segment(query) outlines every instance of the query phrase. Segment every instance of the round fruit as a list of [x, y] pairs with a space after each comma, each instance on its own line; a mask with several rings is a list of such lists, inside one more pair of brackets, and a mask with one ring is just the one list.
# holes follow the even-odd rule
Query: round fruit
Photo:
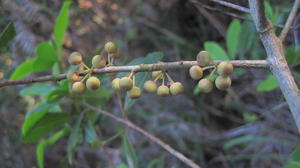
[[71, 53], [68, 59], [69, 64], [74, 65], [79, 65], [82, 61], [82, 57], [80, 53], [78, 52], [75, 52]]
[[147, 92], [151, 93], [155, 93], [157, 90], [157, 85], [154, 81], [150, 80], [146, 81], [144, 84], [144, 88]]
[[79, 72], [72, 71], [68, 71], [67, 75], [67, 79], [71, 82], [75, 82], [79, 80], [80, 78], [80, 77], [78, 73]]
[[157, 95], [162, 96], [160, 97], [165, 97], [169, 95], [169, 88], [167, 86], [163, 85], [162, 85], [158, 87], [157, 91]]
[[118, 50], [117, 48], [117, 52], [113, 53], [109, 53], [109, 54], [112, 58], [117, 59], [121, 57], [120, 52], [119, 48]]
[[172, 83], [170, 87], [170, 91], [172, 95], [176, 95], [181, 94], [184, 90], [184, 89], [183, 85], [179, 82], [174, 82], [176, 83]]
[[115, 43], [112, 42], [110, 41], [106, 43], [104, 47], [104, 50], [108, 53], [117, 53], [118, 48]]
[[90, 77], [89, 77], [86, 82], [86, 85], [89, 90], [95, 90], [99, 88], [100, 86], [100, 80], [96, 77], [92, 77], [94, 76]]
[[220, 90], [224, 90], [230, 87], [231, 85], [231, 81], [230, 77], [218, 76], [215, 81], [216, 87]]
[[[155, 79], [160, 75], [162, 74], [162, 71], [153, 71], [152, 74], [152, 78]], [[159, 78], [162, 79], [162, 78], [163, 77]]]
[[121, 89], [119, 85], [120, 81], [120, 78], [115, 78], [112, 82], [112, 86], [113, 90], [117, 91], [121, 91]]
[[189, 73], [192, 79], [197, 80], [201, 78], [202, 78], [203, 74], [203, 71], [201, 67], [196, 65], [192, 66], [189, 70]]
[[85, 85], [81, 82], [75, 82], [74, 84], [73, 82], [72, 88], [72, 92], [75, 93], [80, 94], [78, 93], [83, 93], [85, 90]]
[[93, 67], [97, 68], [101, 68], [105, 67], [106, 63], [105, 57], [101, 55], [97, 55], [92, 58], [92, 63]]
[[200, 92], [208, 93], [212, 91], [213, 87], [213, 83], [210, 79], [204, 78], [206, 79], [201, 79], [198, 84], [199, 89], [200, 87]]
[[200, 51], [197, 56], [197, 61], [198, 65], [202, 66], [206, 66], [210, 64], [212, 61], [211, 55], [206, 51]]
[[128, 77], [124, 77], [122, 78], [121, 78], [119, 82], [119, 87], [123, 90], [127, 90], [125, 91], [131, 90], [133, 86], [133, 82], [132, 79], [131, 79]]
[[218, 64], [217, 69], [218, 74], [224, 76], [229, 76], [233, 71], [233, 65], [231, 63], [227, 62], [220, 62], [222, 63]]
[[139, 98], [141, 94], [141, 92], [140, 88], [139, 88], [135, 86], [133, 86], [131, 90], [128, 91], [128, 95], [130, 98], [135, 99]]

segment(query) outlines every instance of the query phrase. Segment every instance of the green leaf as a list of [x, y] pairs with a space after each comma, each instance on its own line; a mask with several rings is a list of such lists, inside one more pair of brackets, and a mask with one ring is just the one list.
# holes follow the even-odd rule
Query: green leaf
[[243, 119], [247, 122], [253, 122], [257, 121], [257, 116], [255, 114], [243, 113]]
[[[145, 64], [149, 64], [156, 63], [162, 60], [163, 56], [164, 56], [162, 52], [153, 52], [148, 54], [144, 57], [137, 58], [128, 63], [127, 65], [134, 65]], [[144, 72], [140, 72], [136, 74], [135, 78], [136, 82], [136, 86], [140, 88], [142, 92], [143, 88], [143, 85], [147, 78], [149, 74], [150, 73]], [[132, 107], [137, 100], [132, 99], [127, 96], [126, 95], [125, 102], [125, 110], [131, 109], [129, 108]], [[122, 77], [129, 73], [121, 73], [117, 75], [119, 76], [117, 77]]]
[[284, 168], [300, 168], [300, 162], [298, 161], [293, 161], [289, 162], [285, 165], [284, 164]]
[[74, 152], [74, 150], [76, 146], [80, 139], [81, 129], [80, 131], [80, 126], [84, 116], [84, 115], [83, 111], [77, 119], [74, 127], [73, 129], [72, 127], [71, 134], [69, 137], [67, 147], [67, 156], [69, 164], [72, 164]]
[[47, 142], [44, 140], [40, 142], [37, 147], [36, 152], [36, 157], [38, 165], [39, 168], [43, 168], [44, 166], [44, 153], [45, 149], [47, 146]]
[[123, 150], [124, 151], [127, 161], [127, 162], [130, 168], [138, 168], [138, 163], [137, 156], [136, 152], [127, 135], [128, 134], [124, 134], [123, 137], [123, 146], [122, 144]]
[[43, 43], [39, 43], [36, 47], [36, 53], [37, 57], [33, 65], [33, 68], [35, 72], [40, 72], [48, 69], [52, 67], [53, 65], [57, 60], [57, 55], [55, 49], [47, 42], [41, 42]]
[[4, 46], [15, 37], [16, 34], [15, 29], [13, 23], [9, 23], [4, 29], [1, 33], [0, 36], [0, 48], [2, 48]]
[[21, 79], [25, 77], [33, 72], [33, 63], [35, 62], [35, 58], [31, 58], [33, 59], [28, 59], [28, 60], [24, 62], [16, 68], [12, 75], [11, 74], [10, 80], [17, 80]]
[[51, 132], [57, 129], [67, 122], [71, 119], [71, 115], [70, 114], [62, 113], [47, 113], [37, 122], [32, 126], [30, 130], [25, 133], [27, 134], [22, 134], [22, 140], [25, 142], [29, 143], [33, 143], [37, 141], [39, 139], [47, 135]]
[[49, 93], [46, 99], [48, 103], [51, 103], [56, 101], [67, 95], [68, 95], [69, 92], [60, 88], [55, 90], [54, 90]]
[[239, 43], [241, 27], [240, 21], [235, 19], [234, 19], [229, 26], [227, 33], [226, 43], [229, 55], [231, 59], [235, 59]]
[[117, 168], [128, 168], [128, 166], [123, 163], [119, 165], [118, 164]]
[[46, 140], [42, 140], [38, 145], [36, 151], [36, 156], [38, 164], [38, 166], [39, 168], [43, 168], [44, 166], [44, 152], [46, 148], [54, 144], [57, 140], [66, 135], [69, 133], [69, 128], [65, 128], [56, 133], [48, 139]]
[[42, 95], [46, 95], [50, 92], [57, 88], [56, 86], [48, 84], [38, 84], [31, 86], [23, 89], [19, 92], [20, 96], [29, 96]]
[[215, 60], [229, 60], [229, 59], [226, 53], [222, 47], [218, 44], [214, 42], [205, 42], [204, 45], [205, 50], [209, 52], [212, 56], [212, 59]]
[[106, 104], [109, 99], [110, 101], [111, 95], [112, 97], [112, 92], [111, 90], [106, 88], [105, 86], [101, 86], [100, 88], [94, 91], [91, 90], [87, 90], [82, 96], [85, 101], [90, 104], [94, 106], [102, 105]]
[[299, 55], [295, 48], [295, 46], [289, 46], [285, 51], [285, 56], [287, 61], [289, 65], [291, 65], [295, 63], [299, 60]]
[[251, 48], [253, 44], [256, 40], [256, 32], [255, 25], [251, 22], [246, 21], [244, 22], [243, 22], [241, 27], [242, 33], [240, 33], [240, 36], [238, 44], [238, 49], [240, 58], [245, 58], [245, 53]]
[[23, 122], [22, 129], [22, 135], [23, 135], [27, 134], [30, 130], [36, 123], [37, 122], [46, 114], [49, 109], [61, 103], [62, 102], [57, 102], [55, 103], [48, 104], [46, 103], [42, 104], [37, 107], [26, 113], [25, 121]]
[[60, 49], [62, 45], [62, 43], [64, 39], [64, 35], [67, 29], [69, 21], [69, 8], [72, 3], [71, 1], [65, 1], [63, 4], [63, 6], [60, 11], [59, 15], [56, 20], [56, 22], [54, 28], [54, 40], [56, 44], [57, 49]]
[[100, 142], [95, 129], [93, 123], [92, 124], [91, 120], [88, 120], [85, 126], [85, 140], [93, 147], [98, 147], [100, 144]]
[[275, 89], [279, 87], [279, 85], [275, 77], [271, 75], [269, 76], [264, 80], [259, 83], [256, 88], [258, 92], [259, 91], [270, 91]]

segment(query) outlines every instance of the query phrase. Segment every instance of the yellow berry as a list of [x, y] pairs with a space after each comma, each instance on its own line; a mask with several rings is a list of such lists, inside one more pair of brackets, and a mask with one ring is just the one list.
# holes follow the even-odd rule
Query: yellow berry
[[112, 87], [114, 91], [121, 91], [121, 89], [119, 85], [120, 81], [120, 78], [115, 78], [112, 82]]
[[97, 77], [91, 76], [93, 77], [89, 77], [86, 82], [86, 85], [89, 90], [95, 90], [99, 88], [100, 86], [100, 81]]
[[79, 72], [72, 71], [68, 71], [67, 75], [67, 79], [71, 82], [75, 82], [79, 80], [80, 78], [80, 77], [78, 73]]
[[119, 82], [119, 87], [123, 90], [127, 90], [125, 91], [131, 90], [133, 86], [133, 82], [132, 79], [131, 79], [128, 77], [124, 77], [122, 78], [121, 78]]
[[172, 83], [170, 87], [170, 91], [172, 95], [176, 95], [181, 94], [184, 90], [184, 89], [183, 85], [179, 82], [174, 82], [176, 83]]
[[128, 91], [128, 95], [130, 98], [135, 99], [139, 98], [141, 94], [141, 92], [140, 88], [139, 88], [135, 86], [133, 86], [131, 90]]
[[203, 74], [203, 71], [201, 67], [196, 65], [192, 66], [189, 70], [189, 73], [192, 79], [197, 80], [201, 78], [202, 78]]
[[234, 68], [233, 69], [233, 65], [229, 62], [222, 62], [218, 64], [217, 69], [218, 74], [224, 76], [228, 76], [232, 73]]
[[97, 55], [93, 57], [92, 60], [92, 64], [94, 68], [101, 68], [105, 67], [106, 63], [105, 57], [101, 55]]
[[152, 78], [155, 79], [159, 76], [160, 76], [160, 74], [161, 76], [159, 79], [162, 79], [162, 75], [161, 74], [162, 74], [162, 71], [153, 71], [152, 74]]
[[112, 53], [109, 53], [109, 56], [113, 57], [111, 58], [117, 59], [121, 57], [121, 56], [119, 48], [117, 48], [117, 51]]
[[111, 54], [109, 53], [117, 53], [118, 49], [118, 48], [115, 43], [114, 43], [110, 41], [106, 43], [104, 47], [104, 49], [107, 53]]
[[160, 97], [165, 97], [169, 95], [169, 88], [167, 86], [163, 85], [162, 85], [158, 87], [157, 91], [157, 95], [162, 96]]
[[224, 90], [230, 87], [231, 85], [231, 81], [230, 77], [226, 76], [228, 77], [220, 76], [218, 76], [215, 81], [216, 87], [220, 90]]
[[198, 65], [202, 66], [206, 66], [210, 64], [212, 61], [211, 55], [206, 51], [200, 51], [197, 56], [197, 61]]
[[200, 88], [200, 92], [208, 93], [212, 91], [213, 87], [213, 82], [209, 79], [208, 79], [204, 78], [206, 79], [201, 79], [198, 83], [198, 87]]
[[85, 90], [85, 85], [81, 82], [75, 82], [74, 84], [73, 82], [72, 88], [72, 92], [75, 93], [80, 94], [78, 93], [83, 93]]
[[147, 92], [151, 93], [155, 93], [157, 90], [157, 85], [154, 81], [150, 80], [146, 81], [144, 84], [144, 88]]
[[82, 57], [80, 53], [78, 52], [75, 52], [71, 53], [68, 59], [69, 64], [74, 65], [79, 65], [82, 61]]

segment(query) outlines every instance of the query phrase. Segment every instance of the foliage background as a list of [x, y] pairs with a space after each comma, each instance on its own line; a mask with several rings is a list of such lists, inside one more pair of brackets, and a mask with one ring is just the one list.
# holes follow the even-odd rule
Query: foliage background
[[[67, 57], [73, 51], [81, 51], [87, 63], [104, 43], [110, 40], [116, 41], [122, 52], [122, 58], [116, 63], [120, 65], [156, 62], [162, 57], [162, 61], [194, 60], [198, 51], [205, 49], [212, 53], [214, 59], [265, 59], [266, 55], [257, 37], [254, 26], [247, 15], [206, 1], [172, 0], [129, 0], [112, 1], [104, 0], [83, 0], [73, 1], [69, 11], [69, 17], [58, 17], [64, 1], [34, 0], [2, 0], [0, 26], [2, 31], [11, 22], [16, 32], [14, 38], [6, 44], [1, 37], [0, 77], [3, 73], [3, 78], [18, 77], [12, 75], [14, 70], [25, 61], [36, 59], [34, 69], [19, 70], [22, 72], [34, 72], [31, 77], [66, 72], [68, 68]], [[160, 98], [155, 95], [145, 94], [138, 100], [133, 102], [121, 95], [130, 120], [157, 136], [204, 167], [276, 167], [289, 166], [296, 167], [299, 163], [295, 162], [299, 156], [297, 148], [300, 139], [293, 120], [275, 79], [267, 71], [256, 69], [237, 69], [233, 77], [233, 87], [225, 92], [215, 90], [209, 94], [202, 94], [195, 88], [196, 82], [190, 79], [186, 70], [170, 71], [171, 76], [184, 84], [186, 89], [183, 95], [165, 98]], [[53, 145], [45, 148], [44, 167], [65, 167], [70, 159], [70, 151], [75, 151], [72, 167], [130, 167], [131, 163], [137, 167], [186, 167], [182, 163], [159, 147], [133, 131], [124, 132], [124, 128], [112, 120], [99, 116], [99, 121], [87, 120], [80, 121], [82, 115], [76, 112], [87, 111], [82, 107], [75, 108], [73, 103], [82, 99], [120, 116], [119, 96], [111, 92], [109, 76], [99, 76], [104, 84], [98, 93], [89, 93], [79, 98], [69, 97], [64, 94], [57, 106], [49, 111], [71, 113], [71, 116], [58, 116], [69, 121], [68, 127], [72, 130], [87, 130], [95, 128], [97, 141], [82, 137], [81, 133], [71, 131], [70, 136], [64, 136]], [[32, 167], [37, 165], [36, 156], [36, 149], [43, 149], [43, 144], [51, 144], [55, 140], [47, 141], [48, 135], [38, 141], [41, 145], [24, 143], [24, 121], [27, 113], [49, 99], [49, 94], [56, 89], [68, 88], [66, 84], [49, 83], [36, 86], [31, 90], [26, 86], [8, 87], [1, 89], [0, 134], [0, 167]], [[283, 25], [293, 1], [266, 1], [265, 7], [268, 16], [275, 25]], [[293, 29], [286, 42], [286, 56], [298, 82], [299, 76], [298, 43], [293, 40], [297, 38], [297, 29]], [[234, 13], [244, 19], [239, 20], [225, 14], [221, 11]], [[247, 6], [247, 1], [231, 0], [232, 3]], [[63, 21], [59, 22], [58, 18], [68, 18], [69, 26]], [[101, 147], [93, 147], [93, 143], [102, 143]], [[117, 135], [111, 142], [103, 142]], [[56, 57], [45, 56], [52, 52]], [[47, 115], [48, 120], [41, 123], [52, 122]], [[72, 137], [78, 137], [75, 143]], [[294, 149], [294, 156], [289, 157]], [[214, 8], [208, 11], [207, 6]], [[91, 111], [86, 115], [94, 115]], [[52, 130], [59, 131], [58, 127]], [[27, 74], [21, 74], [21, 78]]]

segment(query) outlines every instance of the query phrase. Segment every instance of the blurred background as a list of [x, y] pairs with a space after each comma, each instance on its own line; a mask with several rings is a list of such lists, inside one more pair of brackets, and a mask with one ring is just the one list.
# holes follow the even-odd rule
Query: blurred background
[[[237, 69], [232, 77], [232, 87], [226, 91], [215, 90], [208, 94], [199, 93], [196, 87], [197, 82], [189, 77], [187, 69], [168, 72], [174, 79], [183, 83], [185, 87], [185, 94], [164, 98], [145, 93], [136, 102], [128, 102], [124, 95], [119, 96], [113, 93], [105, 93], [109, 96], [102, 103], [101, 108], [120, 116], [119, 99], [124, 100], [129, 120], [155, 135], [203, 167], [256, 167], [282, 167], [291, 161], [290, 154], [298, 147], [300, 138], [291, 114], [276, 81], [267, 70], [259, 69]], [[116, 65], [125, 65], [134, 59], [144, 57], [150, 53], [157, 52], [164, 57], [160, 61], [195, 60], [197, 54], [200, 50], [217, 51], [216, 55], [228, 55], [235, 59], [265, 59], [266, 55], [254, 27], [250, 17], [244, 13], [206, 0], [75, 0], [69, 10], [69, 24], [63, 41], [62, 58], [62, 68], [65, 73], [67, 69], [67, 56], [74, 51], [80, 51], [86, 60], [90, 60], [94, 53], [108, 41], [115, 41], [121, 49], [122, 58], [116, 61]], [[0, 78], [8, 79], [16, 67], [26, 60], [35, 56], [37, 43], [53, 40], [53, 31], [55, 22], [64, 1], [36, 0], [2, 0], [0, 8], [0, 31], [4, 30], [9, 23], [14, 24], [15, 36], [7, 45], [0, 44]], [[0, 168], [37, 167], [35, 155], [36, 144], [27, 144], [21, 141], [21, 128], [27, 111], [34, 108], [39, 103], [44, 100], [45, 96], [20, 95], [19, 91], [29, 86], [26, 85], [1, 88], [0, 103]], [[117, 136], [113, 140], [95, 149], [83, 141], [76, 148], [72, 167], [83, 168], [106, 167], [128, 167], [128, 160], [121, 139]], [[135, 159], [140, 168], [182, 168], [187, 166], [167, 152], [141, 135], [133, 131], [128, 131], [128, 137], [136, 155]], [[298, 33], [300, 21], [299, 16], [285, 42], [287, 59], [297, 81], [299, 81]], [[275, 25], [275, 29], [279, 32], [289, 13], [293, 1], [272, 0], [265, 3], [267, 15]], [[68, 167], [65, 161], [68, 140], [66, 136], [45, 151], [45, 167]], [[100, 140], [104, 141], [123, 131], [118, 123], [109, 119], [103, 119], [97, 125]], [[229, 53], [228, 44], [232, 38], [237, 40], [237, 50], [235, 54]], [[247, 0], [228, 0], [228, 2], [247, 7]], [[32, 77], [50, 74], [50, 70], [31, 74]], [[104, 79], [104, 86], [111, 90], [107, 77], [100, 76]], [[230, 31], [239, 33], [231, 37], [227, 34]], [[63, 110], [71, 110], [69, 105], [62, 106]]]

